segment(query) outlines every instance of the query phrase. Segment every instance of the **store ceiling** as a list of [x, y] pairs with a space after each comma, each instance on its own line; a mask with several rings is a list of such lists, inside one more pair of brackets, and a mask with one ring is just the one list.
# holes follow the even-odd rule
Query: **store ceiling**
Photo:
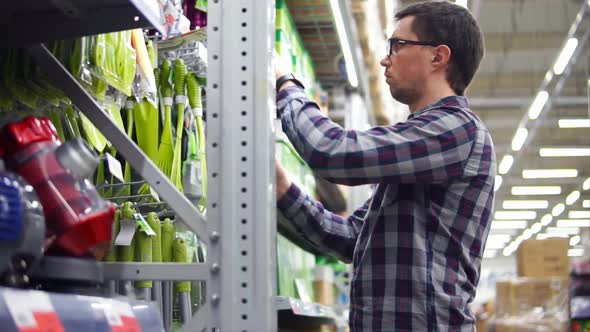
[[[529, 140], [519, 154], [511, 150], [511, 142], [518, 126], [538, 91], [547, 71], [551, 68], [565, 41], [569, 29], [583, 4], [583, 0], [468, 0], [469, 8], [478, 18], [485, 39], [486, 53], [479, 70], [467, 94], [471, 102], [472, 108], [483, 120], [489, 128], [495, 142], [498, 164], [507, 153], [518, 157], [507, 175], [503, 175], [503, 182], [497, 193], [496, 210], [502, 210], [504, 200], [518, 200], [531, 199], [548, 201], [548, 209], [535, 210], [538, 217], [528, 222], [529, 227], [550, 211], [556, 204], [563, 203], [571, 192], [580, 188], [583, 181], [590, 176], [590, 156], [576, 157], [540, 157], [539, 149], [543, 147], [560, 148], [590, 148], [590, 128], [565, 129], [558, 127], [558, 120], [565, 118], [590, 118], [590, 109], [588, 105], [590, 88], [589, 77], [590, 58], [588, 36], [590, 29], [590, 14], [586, 13], [579, 35], [581, 52], [561, 91], [561, 97], [553, 102], [535, 122], [536, 129], [530, 133]], [[303, 40], [314, 60], [319, 80], [326, 86], [341, 84], [344, 80], [338, 73], [336, 61], [340, 52], [337, 34], [333, 24], [328, 0], [287, 0]], [[578, 176], [574, 178], [552, 179], [522, 179], [522, 169], [550, 169], [569, 168], [578, 170]], [[511, 196], [511, 187], [517, 185], [555, 185], [561, 187], [561, 194], [546, 196]], [[583, 207], [583, 200], [590, 200], [590, 190], [585, 190], [576, 202], [566, 208], [566, 212], [554, 219], [568, 218], [568, 210], [590, 210]], [[401, 0], [398, 8], [418, 1]], [[516, 237], [522, 230], [510, 232]], [[556, 226], [554, 221], [548, 226]]]

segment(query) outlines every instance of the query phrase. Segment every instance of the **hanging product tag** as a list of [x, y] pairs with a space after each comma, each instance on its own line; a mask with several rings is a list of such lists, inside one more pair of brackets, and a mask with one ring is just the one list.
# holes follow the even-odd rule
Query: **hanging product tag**
[[120, 219], [120, 230], [118, 234], [115, 239], [115, 245], [120, 246], [128, 246], [131, 244], [132, 240], [137, 228], [137, 222], [133, 219]]
[[138, 226], [139, 226], [140, 230], [141, 231], [145, 232], [147, 235], [151, 236], [155, 236], [156, 234], [155, 232], [149, 225], [142, 215], [138, 213], [134, 213], [133, 215]]
[[65, 331], [61, 322], [53, 307], [48, 294], [40, 291], [29, 291], [5, 289], [2, 293], [9, 311], [19, 332], [63, 332]]
[[121, 182], [125, 182], [123, 175], [122, 167], [120, 162], [118, 160], [108, 153], [105, 154], [109, 173], [116, 178]]

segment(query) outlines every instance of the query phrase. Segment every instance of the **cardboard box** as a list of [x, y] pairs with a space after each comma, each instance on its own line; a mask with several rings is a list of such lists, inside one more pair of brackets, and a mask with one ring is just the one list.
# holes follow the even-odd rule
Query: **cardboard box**
[[568, 256], [569, 240], [566, 238], [550, 238], [543, 240], [527, 240], [522, 242], [517, 251], [517, 268], [519, 277], [568, 277], [570, 269]]
[[[559, 322], [552, 320], [548, 319], [544, 319], [533, 321], [524, 321], [516, 318], [511, 320], [497, 320], [492, 323], [490, 327], [490, 331], [501, 332], [568, 332], [568, 326], [567, 322]], [[479, 328], [477, 331], [480, 332]]]
[[520, 278], [506, 281], [501, 281], [496, 283], [496, 300], [495, 309], [497, 317], [508, 316], [522, 316], [534, 312], [547, 313], [547, 315], [564, 314], [567, 318], [568, 310], [568, 279], [562, 278]]

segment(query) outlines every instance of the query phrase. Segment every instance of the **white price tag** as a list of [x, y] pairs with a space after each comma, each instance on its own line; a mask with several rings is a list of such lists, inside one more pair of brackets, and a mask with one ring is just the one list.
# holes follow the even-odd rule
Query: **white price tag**
[[106, 159], [109, 172], [112, 175], [116, 178], [121, 182], [125, 182], [123, 175], [121, 163], [118, 160], [108, 153], [106, 153]]

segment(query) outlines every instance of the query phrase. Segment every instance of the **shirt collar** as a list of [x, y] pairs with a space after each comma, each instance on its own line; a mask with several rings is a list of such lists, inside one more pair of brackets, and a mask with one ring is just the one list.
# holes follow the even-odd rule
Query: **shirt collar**
[[437, 109], [443, 107], [467, 108], [469, 107], [467, 100], [464, 96], [458, 96], [448, 96], [426, 106], [420, 110], [416, 112], [412, 113], [408, 116], [408, 120], [413, 118], [426, 112], [433, 109]]

